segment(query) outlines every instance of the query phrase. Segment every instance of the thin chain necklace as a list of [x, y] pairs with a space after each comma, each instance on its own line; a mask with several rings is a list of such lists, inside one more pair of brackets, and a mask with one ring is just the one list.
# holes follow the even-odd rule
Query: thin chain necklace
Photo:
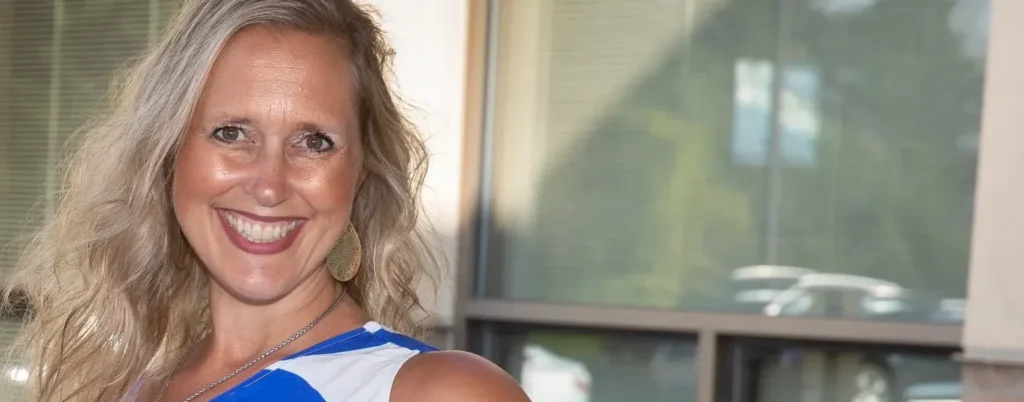
[[[300, 337], [320, 322], [328, 315], [339, 305], [345, 294], [344, 286], [341, 292], [332, 304], [320, 316], [291, 336], [245, 364], [232, 372], [211, 383], [188, 397], [182, 402], [190, 402], [199, 396], [214, 388], [257, 363]], [[197, 339], [190, 347], [184, 356], [177, 364], [163, 385], [156, 399], [156, 402], [162, 402], [164, 394], [185, 361], [199, 342]]]

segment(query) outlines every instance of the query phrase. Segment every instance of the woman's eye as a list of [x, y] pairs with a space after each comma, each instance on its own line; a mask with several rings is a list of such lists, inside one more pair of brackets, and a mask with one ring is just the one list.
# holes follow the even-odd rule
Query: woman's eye
[[327, 152], [334, 148], [334, 143], [325, 135], [321, 133], [312, 133], [305, 136], [303, 140], [303, 145], [310, 150], [317, 152]]
[[241, 128], [228, 126], [229, 127], [222, 127], [215, 130], [212, 134], [214, 138], [223, 142], [235, 142], [243, 140], [246, 138], [244, 132]]

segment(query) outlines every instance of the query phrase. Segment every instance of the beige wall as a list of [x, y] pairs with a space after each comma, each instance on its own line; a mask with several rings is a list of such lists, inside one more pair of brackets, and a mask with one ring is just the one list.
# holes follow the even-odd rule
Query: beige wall
[[427, 287], [422, 288], [421, 294], [428, 308], [436, 312], [431, 321], [442, 327], [450, 326], [454, 319], [455, 286], [453, 276], [455, 271], [461, 175], [463, 127], [467, 18], [467, 0], [442, 0], [420, 1], [398, 0], [365, 0], [381, 12], [383, 25], [396, 52], [395, 63], [395, 82], [401, 95], [410, 107], [407, 111], [426, 138], [431, 158], [423, 196], [427, 217], [437, 231], [436, 241], [443, 253], [446, 273], [437, 292]]
[[964, 339], [966, 359], [980, 362], [1024, 364], [1024, 236], [1024, 117], [1024, 54], [1020, 42], [1024, 35], [1024, 2], [1017, 0], [992, 0], [992, 20], [989, 48], [975, 208], [972, 253], [968, 294], [968, 308]]

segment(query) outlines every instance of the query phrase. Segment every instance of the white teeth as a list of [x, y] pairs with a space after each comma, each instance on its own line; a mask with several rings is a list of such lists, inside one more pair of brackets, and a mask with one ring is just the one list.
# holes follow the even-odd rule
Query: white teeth
[[285, 223], [258, 223], [247, 220], [247, 219], [229, 212], [222, 212], [223, 215], [233, 229], [248, 241], [256, 243], [264, 243], [277, 241], [285, 237], [298, 226], [299, 221], [292, 221]]
[[262, 234], [262, 230], [259, 224], [253, 224], [250, 232], [248, 233], [251, 241], [258, 242], [263, 242]]

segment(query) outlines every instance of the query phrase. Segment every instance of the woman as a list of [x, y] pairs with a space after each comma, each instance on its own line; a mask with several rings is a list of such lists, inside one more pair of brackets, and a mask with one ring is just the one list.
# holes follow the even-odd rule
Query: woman
[[260, 401], [528, 401], [517, 385], [494, 365], [466, 353], [438, 352], [398, 332], [416, 332], [409, 313], [420, 304], [412, 288], [421, 275], [434, 267], [417, 231], [418, 194], [425, 166], [423, 144], [399, 111], [384, 78], [391, 57], [382, 33], [369, 14], [348, 0], [188, 0], [166, 35], [131, 72], [109, 115], [84, 132], [82, 147], [70, 163], [59, 208], [31, 243], [20, 265], [16, 286], [26, 291], [35, 309], [21, 339], [30, 364], [29, 399], [43, 401]]

